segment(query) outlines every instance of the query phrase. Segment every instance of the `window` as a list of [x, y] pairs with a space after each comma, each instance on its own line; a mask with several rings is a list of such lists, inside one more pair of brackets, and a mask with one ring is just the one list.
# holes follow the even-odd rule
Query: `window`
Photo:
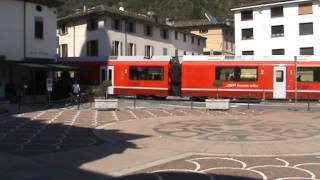
[[242, 29], [242, 40], [252, 40], [253, 38], [253, 29], [251, 28], [249, 29]]
[[164, 56], [168, 55], [168, 49], [167, 48], [163, 48], [163, 54]]
[[277, 70], [276, 73], [276, 82], [284, 82], [284, 71], [282, 70]]
[[147, 36], [152, 36], [153, 32], [152, 31], [152, 27], [148, 25], [145, 25], [144, 28], [144, 34]]
[[306, 3], [302, 4], [299, 4], [299, 15], [313, 14], [311, 13], [313, 13], [312, 4], [313, 3]]
[[272, 49], [272, 55], [285, 55], [285, 49]]
[[168, 30], [166, 29], [162, 29], [160, 30], [161, 34], [161, 38], [164, 39], [169, 39], [169, 37]]
[[271, 16], [272, 18], [279, 17], [283, 17], [283, 7], [282, 6], [280, 7], [272, 7], [271, 10]]
[[136, 44], [132, 43], [128, 43], [127, 55], [130, 56], [136, 56]]
[[217, 67], [216, 70], [216, 80], [231, 81], [257, 81], [258, 79], [258, 72], [257, 67]]
[[195, 39], [193, 35], [191, 38], [191, 43], [194, 44]]
[[185, 43], [187, 39], [187, 35], [185, 34], [183, 34], [183, 40]]
[[88, 31], [92, 31], [98, 29], [98, 19], [96, 18], [92, 18], [94, 19], [89, 19], [87, 22], [87, 29]]
[[304, 48], [300, 48], [300, 55], [314, 55], [314, 48], [312, 47], [302, 47]]
[[242, 11], [241, 14], [241, 19], [242, 21], [249, 20], [253, 20], [253, 11], [249, 10], [251, 11]]
[[153, 46], [147, 45], [145, 47], [145, 57], [152, 57], [154, 54], [154, 50]]
[[175, 40], [178, 40], [178, 36], [179, 34], [176, 30], [175, 32]]
[[38, 39], [43, 39], [44, 37], [44, 29], [43, 18], [41, 17], [35, 17], [35, 38]]
[[129, 69], [130, 76], [130, 80], [156, 80], [160, 81], [164, 80], [164, 68], [162, 67], [156, 67], [138, 66], [131, 66]]
[[92, 41], [88, 41], [87, 44], [87, 56], [98, 56], [98, 40], [90, 40]]
[[198, 38], [198, 43], [199, 47], [201, 44], [201, 40], [202, 39]]
[[114, 19], [113, 22], [113, 26], [112, 26], [114, 30], [118, 31], [122, 31], [122, 29], [121, 20], [117, 19]]
[[59, 31], [59, 35], [64, 35], [68, 34], [68, 28], [66, 24], [62, 24], [61, 26], [60, 24]]
[[320, 82], [320, 67], [298, 67], [297, 76], [298, 74], [297, 80], [300, 82]]
[[271, 29], [271, 37], [284, 37], [284, 27], [283, 25], [279, 25], [277, 26], [272, 26]]
[[254, 55], [254, 51], [242, 51], [242, 55]]
[[115, 56], [121, 56], [122, 54], [122, 42], [118, 41], [113, 41], [112, 46], [112, 55]]
[[310, 23], [300, 23], [299, 26], [299, 31], [300, 35], [312, 35], [313, 33], [313, 24], [312, 22]]
[[66, 44], [61, 44], [60, 47], [60, 57], [68, 57], [68, 45]]
[[135, 33], [136, 29], [136, 27], [135, 23], [131, 22], [129, 22], [127, 26], [127, 31], [131, 33]]
[[199, 33], [203, 34], [208, 33], [208, 29], [201, 29], [200, 28]]

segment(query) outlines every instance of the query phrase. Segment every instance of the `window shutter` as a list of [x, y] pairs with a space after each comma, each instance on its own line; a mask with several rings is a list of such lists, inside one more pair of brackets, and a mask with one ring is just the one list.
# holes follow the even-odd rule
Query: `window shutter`
[[[121, 55], [122, 57], [123, 53], [123, 43], [122, 42], [118, 42], [120, 43], [119, 50], [119, 55]], [[120, 27], [121, 27], [121, 26], [120, 25]]]
[[119, 20], [119, 31], [122, 31], [122, 22], [123, 21]]
[[151, 50], [150, 55], [151, 57], [154, 56], [154, 47], [152, 46], [150, 46]]
[[300, 4], [299, 7], [299, 15], [312, 14], [313, 12], [312, 7], [312, 3], [307, 3], [303, 4]]
[[112, 54], [114, 57], [115, 53], [115, 41], [113, 41], [112, 44]]

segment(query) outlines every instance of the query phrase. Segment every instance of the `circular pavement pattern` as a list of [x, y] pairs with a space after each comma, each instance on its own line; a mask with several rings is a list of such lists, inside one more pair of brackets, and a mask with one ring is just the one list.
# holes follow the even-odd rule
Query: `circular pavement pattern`
[[[163, 179], [163, 180], [184, 179], [197, 179], [218, 180], [233, 179], [237, 180], [242, 179], [264, 179], [291, 180], [295, 179], [304, 180], [315, 180], [320, 178], [320, 156], [295, 156], [273, 157], [247, 157], [243, 156], [239, 157], [226, 157], [206, 155], [203, 156], [199, 155], [196, 155], [176, 160], [140, 171], [152, 179], [158, 180]], [[139, 175], [134, 175], [130, 176], [117, 178], [121, 180], [129, 177], [133, 180]]]
[[320, 127], [316, 125], [303, 121], [299, 122], [290, 122], [290, 123], [278, 121], [271, 121], [267, 119], [262, 120], [258, 119], [250, 119], [227, 119], [201, 120], [170, 122], [161, 124], [153, 128], [154, 131], [161, 134], [177, 138], [190, 138], [210, 141], [227, 142], [270, 142], [279, 141], [298, 140], [318, 137], [320, 134]]

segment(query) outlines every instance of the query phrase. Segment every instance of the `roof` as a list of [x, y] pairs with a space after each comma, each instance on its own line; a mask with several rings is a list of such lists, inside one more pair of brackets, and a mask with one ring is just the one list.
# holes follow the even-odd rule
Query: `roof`
[[209, 27], [216, 26], [214, 27], [219, 26], [227, 26], [226, 24], [218, 22], [214, 22], [210, 21], [207, 19], [195, 19], [191, 20], [188, 20], [175, 22], [173, 26], [179, 28], [187, 28], [202, 27], [207, 26], [205, 27], [211, 26]]
[[233, 7], [236, 9], [237, 8], [241, 8], [245, 7], [254, 6], [268, 4], [279, 3], [288, 2], [293, 1], [291, 2], [295, 2], [298, 0], [243, 0], [239, 2], [238, 2], [237, 6]]
[[61, 24], [70, 22], [75, 20], [84, 19], [91, 16], [100, 16], [104, 15], [119, 16], [123, 18], [135, 20], [140, 21], [142, 21], [146, 23], [158, 26], [164, 28], [169, 29], [173, 29], [180, 32], [188, 34], [191, 34], [200, 38], [207, 39], [203, 37], [193, 34], [188, 31], [179, 29], [175, 27], [167, 25], [163, 23], [158, 22], [156, 18], [145, 15], [135, 13], [127, 11], [122, 11], [118, 9], [111, 7], [103, 5], [100, 5], [89, 9], [85, 11], [77, 12], [58, 19], [58, 24]]
[[34, 3], [41, 4], [49, 6], [54, 7], [60, 6], [64, 4], [61, 0], [19, 0], [21, 1], [25, 1]]

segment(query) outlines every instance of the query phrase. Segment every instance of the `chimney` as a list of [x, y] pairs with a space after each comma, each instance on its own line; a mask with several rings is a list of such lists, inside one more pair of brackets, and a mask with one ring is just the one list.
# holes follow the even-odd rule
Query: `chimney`
[[172, 18], [166, 18], [166, 25], [173, 26], [175, 22], [174, 21]]

